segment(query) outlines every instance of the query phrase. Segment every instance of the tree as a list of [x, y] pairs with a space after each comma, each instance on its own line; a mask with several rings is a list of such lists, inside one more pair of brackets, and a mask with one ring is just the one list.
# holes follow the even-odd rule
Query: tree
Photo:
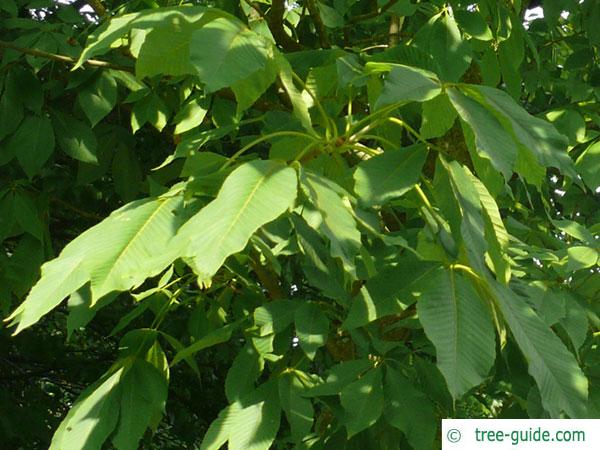
[[598, 197], [600, 72], [598, 68], [600, 5], [595, 0], [543, 2], [543, 17], [531, 20], [528, 2], [369, 0], [231, 2], [99, 1], [4, 0], [0, 6], [0, 242], [0, 303], [3, 312], [0, 423], [12, 448], [75, 449], [202, 448], [421, 449], [439, 448], [438, 430], [441, 417], [600, 417], [599, 340]]

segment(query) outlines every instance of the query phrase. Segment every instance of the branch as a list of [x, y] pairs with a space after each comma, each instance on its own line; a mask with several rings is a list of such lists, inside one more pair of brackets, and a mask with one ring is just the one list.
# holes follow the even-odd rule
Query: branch
[[290, 37], [285, 31], [283, 25], [285, 9], [285, 0], [273, 0], [271, 8], [267, 17], [268, 26], [277, 44], [281, 46], [284, 50], [293, 51], [298, 51], [302, 49], [301, 45]]
[[404, 20], [404, 16], [400, 17], [395, 14], [392, 14], [390, 19], [389, 34], [389, 47], [393, 47], [398, 45], [400, 34]]
[[[14, 50], [21, 53], [44, 58], [74, 65], [77, 63], [77, 59], [69, 56], [61, 55], [47, 52], [33, 48], [28, 48], [20, 47], [10, 42], [0, 41], [0, 47]], [[124, 66], [100, 60], [90, 59], [85, 62], [86, 65], [96, 67], [107, 68], [134, 73], [133, 67]]]
[[86, 211], [83, 210], [61, 199], [56, 197], [52, 197], [51, 200], [52, 202], [57, 204], [74, 212], [83, 217], [97, 221], [101, 221], [106, 218], [98, 214]]
[[250, 259], [252, 268], [253, 268], [260, 282], [267, 291], [271, 299], [274, 300], [284, 298], [283, 290], [282, 289], [277, 278], [276, 274], [272, 272], [269, 268], [260, 264], [259, 259], [260, 259], [258, 253], [254, 251]]
[[87, 2], [88, 4], [95, 12], [100, 18], [103, 18], [107, 16], [107, 11], [103, 4], [101, 0], [88, 0]]
[[348, 25], [373, 18], [385, 12], [395, 4], [399, 0], [391, 0], [378, 10], [372, 11], [371, 12], [356, 16], [353, 17], [348, 20], [347, 25]]
[[327, 33], [320, 14], [319, 9], [315, 1], [316, 0], [308, 0], [307, 4], [307, 8], [313, 21], [315, 25], [316, 30], [319, 37], [320, 44], [322, 48], [330, 48], [329, 39], [328, 41]]
[[70, 5], [79, 10], [86, 5], [90, 6], [98, 17], [103, 18], [107, 17], [108, 15], [107, 11], [101, 0], [77, 0]]
[[264, 19], [264, 15], [260, 8], [260, 6], [255, 2], [248, 0], [244, 0], [245, 3], [252, 8], [258, 17]]

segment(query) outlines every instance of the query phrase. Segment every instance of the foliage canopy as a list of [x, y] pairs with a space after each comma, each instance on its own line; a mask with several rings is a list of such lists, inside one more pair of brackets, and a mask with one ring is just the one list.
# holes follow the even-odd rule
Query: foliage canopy
[[[589, 0], [521, 1], [302, 0], [294, 4], [280, 0], [175, 2], [168, 0], [93, 1], [3, 0], [0, 6], [0, 258], [1, 359], [0, 424], [10, 448], [86, 449], [199, 448], [203, 450], [332, 449], [430, 449], [439, 447], [439, 420], [444, 417], [543, 417], [600, 418], [599, 292], [600, 92], [600, 2]], [[531, 18], [534, 5], [544, 16]]]

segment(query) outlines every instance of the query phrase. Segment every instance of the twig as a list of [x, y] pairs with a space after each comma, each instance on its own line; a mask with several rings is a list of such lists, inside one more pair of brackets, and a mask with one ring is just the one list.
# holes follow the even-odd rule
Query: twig
[[320, 15], [319, 8], [315, 0], [307, 0], [307, 7], [310, 15], [315, 25], [316, 30], [319, 37], [320, 44], [322, 48], [330, 48], [330, 45], [327, 34], [324, 24]]
[[92, 219], [96, 221], [100, 221], [106, 218], [98, 214], [85, 211], [61, 199], [53, 196], [50, 200], [55, 203], [64, 207], [65, 208], [70, 210], [76, 213], [82, 217]]
[[253, 9], [260, 18], [264, 18], [264, 14], [257, 3], [249, 0], [244, 0], [244, 4], [245, 3]]
[[271, 299], [274, 300], [279, 299], [284, 297], [283, 291], [275, 274], [266, 266], [261, 265], [259, 261], [259, 257], [257, 252], [253, 252], [251, 256], [251, 265], [255, 272], [260, 282], [267, 291]]
[[[0, 47], [11, 49], [21, 53], [53, 60], [75, 65], [77, 63], [77, 59], [69, 56], [51, 53], [33, 48], [26, 48], [18, 46], [10, 42], [0, 41]], [[96, 67], [107, 68], [134, 73], [133, 67], [124, 66], [100, 60], [90, 59], [85, 62], [86, 65]]]
[[271, 8], [267, 17], [268, 26], [277, 44], [286, 50], [291, 51], [298, 51], [302, 49], [301, 45], [286, 34], [283, 26], [285, 9], [285, 0], [273, 0]]
[[103, 4], [101, 0], [87, 0], [88, 5], [89, 5], [100, 18], [103, 18], [107, 16], [107, 11]]
[[385, 12], [395, 4], [399, 0], [391, 0], [378, 10], [372, 11], [371, 12], [359, 15], [353, 17], [348, 20], [347, 25], [348, 25], [373, 18]]

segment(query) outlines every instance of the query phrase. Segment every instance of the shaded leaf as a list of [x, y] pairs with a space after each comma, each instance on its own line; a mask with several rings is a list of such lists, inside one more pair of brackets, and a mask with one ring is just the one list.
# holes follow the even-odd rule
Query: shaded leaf
[[455, 399], [460, 397], [471, 388], [481, 383], [487, 376], [495, 360], [495, 336], [489, 306], [484, 303], [469, 281], [461, 274], [454, 271], [441, 268], [431, 274], [426, 280], [422, 280], [422, 290], [417, 305], [418, 316], [426, 334], [436, 347], [437, 364], [447, 383], [449, 391]]
[[392, 199], [399, 197], [410, 190], [419, 181], [427, 153], [426, 147], [420, 143], [409, 147], [395, 150], [388, 150], [379, 155], [359, 163], [354, 173], [355, 191], [360, 199], [366, 206], [381, 205]]
[[344, 421], [350, 438], [369, 427], [375, 424], [383, 412], [384, 398], [382, 383], [382, 375], [380, 369], [376, 368], [369, 371], [359, 379], [346, 386], [342, 391], [340, 395], [340, 401], [345, 411], [346, 415]]
[[295, 311], [295, 319], [296, 333], [301, 347], [304, 351], [309, 359], [314, 359], [317, 349], [325, 345], [329, 329], [329, 321], [322, 311], [318, 304], [311, 302], [306, 302]]
[[54, 132], [50, 119], [46, 117], [35, 116], [31, 116], [24, 119], [17, 130], [12, 136], [7, 145], [7, 150], [15, 155], [21, 166], [29, 178], [31, 178], [39, 173], [41, 169], [52, 153], [55, 145]]
[[587, 409], [588, 382], [572, 354], [568, 351], [560, 340], [551, 330], [536, 314], [523, 299], [518, 296], [509, 288], [493, 283], [492, 289], [501, 312], [509, 327], [519, 347], [528, 361], [530, 374], [535, 380], [539, 388], [544, 408], [556, 419], [563, 410], [572, 418], [579, 418], [586, 417]]

